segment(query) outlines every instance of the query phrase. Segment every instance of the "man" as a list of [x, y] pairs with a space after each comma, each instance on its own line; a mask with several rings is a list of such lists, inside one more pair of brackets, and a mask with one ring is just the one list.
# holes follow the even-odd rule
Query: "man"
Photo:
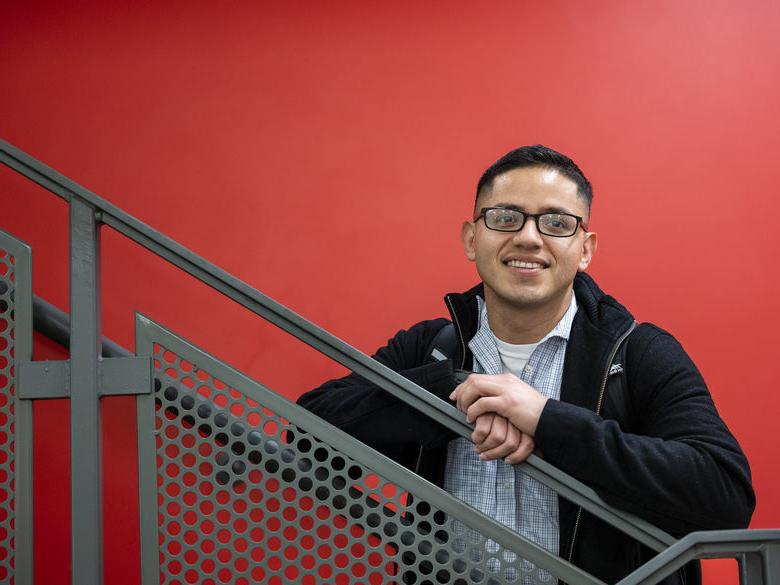
[[[445, 400], [450, 399], [476, 424], [471, 443], [431, 423], [412, 409], [354, 374], [328, 383], [300, 397], [299, 403], [501, 522], [610, 584], [620, 579], [646, 559], [648, 553], [633, 540], [557, 496], [551, 490], [518, 472], [515, 465], [536, 449], [550, 463], [593, 487], [607, 502], [638, 515], [678, 536], [695, 530], [746, 527], [755, 505], [748, 464], [739, 446], [718, 415], [702, 377], [676, 339], [652, 324], [640, 324], [628, 337], [623, 371], [626, 396], [622, 399], [605, 392], [614, 348], [635, 322], [629, 312], [584, 274], [597, 248], [597, 234], [587, 230], [593, 189], [572, 159], [541, 145], [515, 149], [488, 168], [479, 181], [473, 219], [462, 224], [462, 241], [467, 258], [476, 264], [482, 283], [464, 294], [450, 294], [445, 298], [457, 339], [455, 355], [438, 362], [429, 359], [433, 339], [449, 323], [442, 319], [422, 322], [398, 334], [373, 357]], [[694, 564], [665, 582], [689, 584], [701, 579]], [[454, 389], [453, 367], [476, 372]]]

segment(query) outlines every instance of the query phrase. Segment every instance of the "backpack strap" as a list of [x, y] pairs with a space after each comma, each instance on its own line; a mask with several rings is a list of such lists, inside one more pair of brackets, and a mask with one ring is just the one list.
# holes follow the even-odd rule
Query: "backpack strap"
[[425, 359], [423, 363], [439, 361], [443, 361], [447, 359], [452, 359], [456, 352], [457, 345], [457, 341], [454, 324], [450, 322], [440, 329], [433, 338], [427, 350]]
[[[448, 359], [453, 360], [457, 352], [458, 343], [454, 323], [448, 323], [437, 332], [429, 346], [423, 363], [429, 363], [439, 361], [443, 361]], [[455, 385], [462, 383], [472, 372], [466, 370], [454, 369], [453, 378]]]

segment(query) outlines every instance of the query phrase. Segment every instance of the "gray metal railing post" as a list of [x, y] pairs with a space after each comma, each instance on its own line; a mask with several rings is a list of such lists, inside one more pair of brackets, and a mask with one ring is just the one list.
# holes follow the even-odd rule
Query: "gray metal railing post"
[[71, 435], [72, 583], [82, 585], [101, 585], [103, 580], [101, 455], [101, 439], [99, 393], [99, 357], [101, 352], [99, 283], [100, 231], [94, 208], [75, 196], [70, 202], [70, 295], [71, 321], [70, 344], [70, 403]]
[[750, 552], [743, 554], [739, 564], [740, 575], [740, 585], [772, 585], [780, 581], [780, 544], [768, 544], [757, 552]]

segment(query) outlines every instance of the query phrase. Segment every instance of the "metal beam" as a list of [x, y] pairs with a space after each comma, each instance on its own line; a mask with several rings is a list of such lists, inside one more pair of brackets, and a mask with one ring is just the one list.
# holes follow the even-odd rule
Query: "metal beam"
[[101, 436], [99, 394], [99, 375], [98, 358], [101, 352], [100, 341], [99, 251], [100, 236], [94, 208], [78, 198], [72, 198], [70, 209], [70, 312], [72, 317], [70, 334], [71, 492], [72, 523], [71, 536], [72, 558], [72, 585], [103, 585]]
[[[120, 358], [101, 358], [98, 363], [99, 377], [99, 396], [109, 396], [147, 394], [151, 392], [151, 359], [142, 357], [124, 357]], [[37, 362], [27, 361], [19, 363], [18, 386], [18, 397], [24, 400], [67, 398], [71, 396], [70, 385], [70, 361], [43, 361]]]

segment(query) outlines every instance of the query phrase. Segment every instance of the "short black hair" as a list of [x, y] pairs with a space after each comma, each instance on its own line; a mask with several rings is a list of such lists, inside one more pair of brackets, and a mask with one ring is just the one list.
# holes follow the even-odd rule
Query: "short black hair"
[[490, 188], [496, 177], [516, 168], [535, 167], [543, 167], [557, 170], [576, 184], [579, 196], [584, 199], [589, 211], [593, 197], [592, 185], [574, 161], [565, 155], [543, 145], [536, 145], [524, 146], [510, 151], [495, 162], [483, 173], [478, 182], [476, 192], [477, 201], [483, 189]]

